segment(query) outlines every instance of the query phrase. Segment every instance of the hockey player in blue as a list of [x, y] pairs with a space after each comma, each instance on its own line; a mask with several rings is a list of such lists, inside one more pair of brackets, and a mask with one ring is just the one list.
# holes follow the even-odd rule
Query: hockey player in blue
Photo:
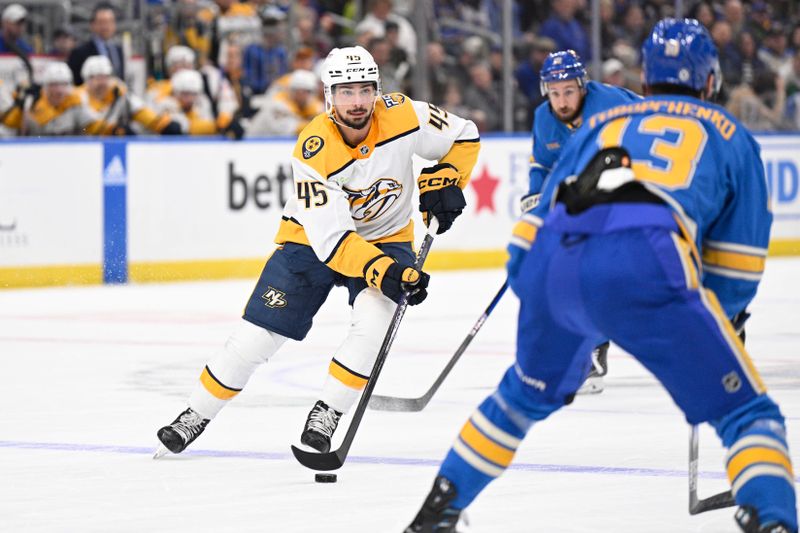
[[[587, 72], [579, 56], [572, 50], [551, 53], [546, 59], [540, 72], [540, 85], [542, 94], [547, 100], [538, 106], [535, 112], [532, 133], [533, 142], [529, 180], [529, 195], [539, 194], [545, 179], [557, 161], [564, 146], [583, 123], [583, 118], [617, 105], [638, 100], [639, 96], [626, 89], [588, 80]], [[528, 212], [527, 205], [523, 205], [523, 210]]]
[[695, 20], [660, 20], [643, 46], [644, 100], [618, 106], [593, 116], [571, 142], [545, 184], [541, 204], [517, 224], [510, 248], [509, 277], [520, 300], [516, 360], [494, 393], [484, 400], [466, 423], [441, 466], [433, 488], [407, 532], [455, 532], [458, 517], [488, 483], [504, 472], [531, 426], [570, 402], [589, 366], [589, 353], [601, 338], [609, 338], [635, 357], [662, 383], [690, 424], [710, 423], [727, 449], [726, 470], [738, 508], [734, 519], [745, 533], [797, 533], [796, 493], [783, 416], [768, 393], [730, 320], [744, 310], [755, 294], [764, 267], [772, 218], [764, 171], [758, 147], [751, 135], [724, 109], [708, 102], [720, 85], [718, 55], [708, 32]]
[[[583, 118], [617, 105], [639, 100], [639, 96], [629, 90], [588, 80], [587, 72], [579, 56], [572, 50], [551, 53], [546, 59], [540, 72], [540, 90], [547, 100], [536, 108], [532, 134], [533, 142], [529, 180], [529, 191], [522, 199], [521, 206], [523, 213], [530, 211], [538, 202], [544, 181], [559, 157], [564, 146], [583, 123]], [[593, 368], [578, 394], [591, 394], [603, 392], [603, 377], [607, 372], [607, 353], [610, 343], [602, 342], [592, 353]]]

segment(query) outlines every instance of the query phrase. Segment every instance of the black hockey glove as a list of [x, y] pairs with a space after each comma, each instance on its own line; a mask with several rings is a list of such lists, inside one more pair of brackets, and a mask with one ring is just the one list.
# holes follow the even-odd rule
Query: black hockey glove
[[751, 315], [746, 309], [734, 315], [734, 317], [730, 320], [736, 332], [739, 336], [744, 345], [746, 338], [745, 324]]
[[407, 301], [409, 305], [416, 305], [424, 301], [427, 296], [426, 288], [430, 278], [428, 274], [408, 266], [401, 265], [387, 255], [380, 255], [365, 266], [365, 279], [368, 285], [378, 289], [386, 296], [398, 304], [403, 293], [408, 292]]
[[183, 133], [180, 125], [175, 121], [170, 121], [160, 132], [161, 135], [182, 135]]
[[462, 190], [458, 185], [460, 177], [452, 165], [445, 163], [423, 169], [418, 179], [418, 183], [420, 194], [420, 207], [425, 225], [429, 225], [430, 217], [434, 216], [440, 223], [436, 234], [441, 234], [450, 229], [454, 221], [462, 212], [466, 204]]

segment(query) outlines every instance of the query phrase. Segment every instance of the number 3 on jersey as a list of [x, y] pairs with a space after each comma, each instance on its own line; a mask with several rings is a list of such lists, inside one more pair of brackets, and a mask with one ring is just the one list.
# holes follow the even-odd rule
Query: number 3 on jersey
[[[633, 157], [632, 166], [636, 179], [651, 182], [669, 189], [679, 189], [689, 187], [707, 140], [707, 132], [696, 119], [659, 114], [642, 117], [634, 137], [629, 137], [625, 146], [631, 148], [631, 153], [642, 152], [634, 148], [641, 143], [651, 142], [648, 155], [643, 159]], [[601, 148], [622, 146], [633, 117], [615, 119], [605, 126], [600, 133], [597, 141]]]
[[312, 207], [321, 207], [328, 203], [328, 197], [323, 184], [316, 181], [301, 181], [296, 183], [297, 189], [297, 197], [300, 202], [304, 202], [305, 209], [309, 209]]

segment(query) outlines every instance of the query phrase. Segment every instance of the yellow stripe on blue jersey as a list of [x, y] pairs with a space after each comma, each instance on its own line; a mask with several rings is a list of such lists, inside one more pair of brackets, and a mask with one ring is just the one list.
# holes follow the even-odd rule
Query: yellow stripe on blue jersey
[[672, 232], [671, 236], [678, 252], [686, 281], [686, 287], [689, 289], [697, 289], [699, 286], [699, 278], [696, 265], [693, 259], [690, 244], [683, 238]]
[[349, 369], [340, 363], [336, 359], [332, 359], [329, 368], [329, 374], [334, 378], [346, 386], [353, 389], [360, 390], [364, 388], [368, 380], [368, 377], [357, 373]]
[[703, 245], [703, 264], [706, 269], [719, 275], [756, 281], [760, 280], [765, 267], [767, 249], [714, 241], [705, 241]]
[[702, 302], [715, 319], [724, 337], [740, 365], [752, 388], [759, 394], [766, 392], [766, 388], [757, 371], [739, 336], [728, 319], [717, 298], [713, 291], [706, 289], [701, 289], [699, 292]]
[[727, 466], [728, 477], [735, 495], [742, 486], [755, 477], [766, 476], [783, 477], [790, 484], [794, 485], [794, 474], [788, 451], [781, 442], [767, 435], [750, 435], [737, 442], [728, 453]]
[[201, 383], [208, 392], [215, 397], [221, 400], [229, 400], [240, 393], [242, 389], [238, 389], [229, 387], [220, 382], [213, 374], [207, 365], [202, 372], [200, 378]]

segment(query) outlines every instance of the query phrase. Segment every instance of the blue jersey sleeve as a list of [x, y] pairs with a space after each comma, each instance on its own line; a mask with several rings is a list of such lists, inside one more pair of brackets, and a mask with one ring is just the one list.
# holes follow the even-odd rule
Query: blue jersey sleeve
[[533, 139], [532, 154], [530, 162], [529, 181], [529, 194], [535, 194], [540, 192], [545, 179], [555, 163], [558, 155], [547, 148], [548, 141], [543, 133], [543, 124], [546, 119], [545, 113], [537, 111], [533, 129]]
[[731, 183], [732, 196], [702, 237], [701, 245], [704, 274], [703, 285], [714, 291], [727, 315], [731, 317], [744, 309], [754, 297], [764, 269], [772, 220], [768, 190], [759, 148], [754, 139], [748, 133], [741, 131], [727, 153], [724, 171]]

